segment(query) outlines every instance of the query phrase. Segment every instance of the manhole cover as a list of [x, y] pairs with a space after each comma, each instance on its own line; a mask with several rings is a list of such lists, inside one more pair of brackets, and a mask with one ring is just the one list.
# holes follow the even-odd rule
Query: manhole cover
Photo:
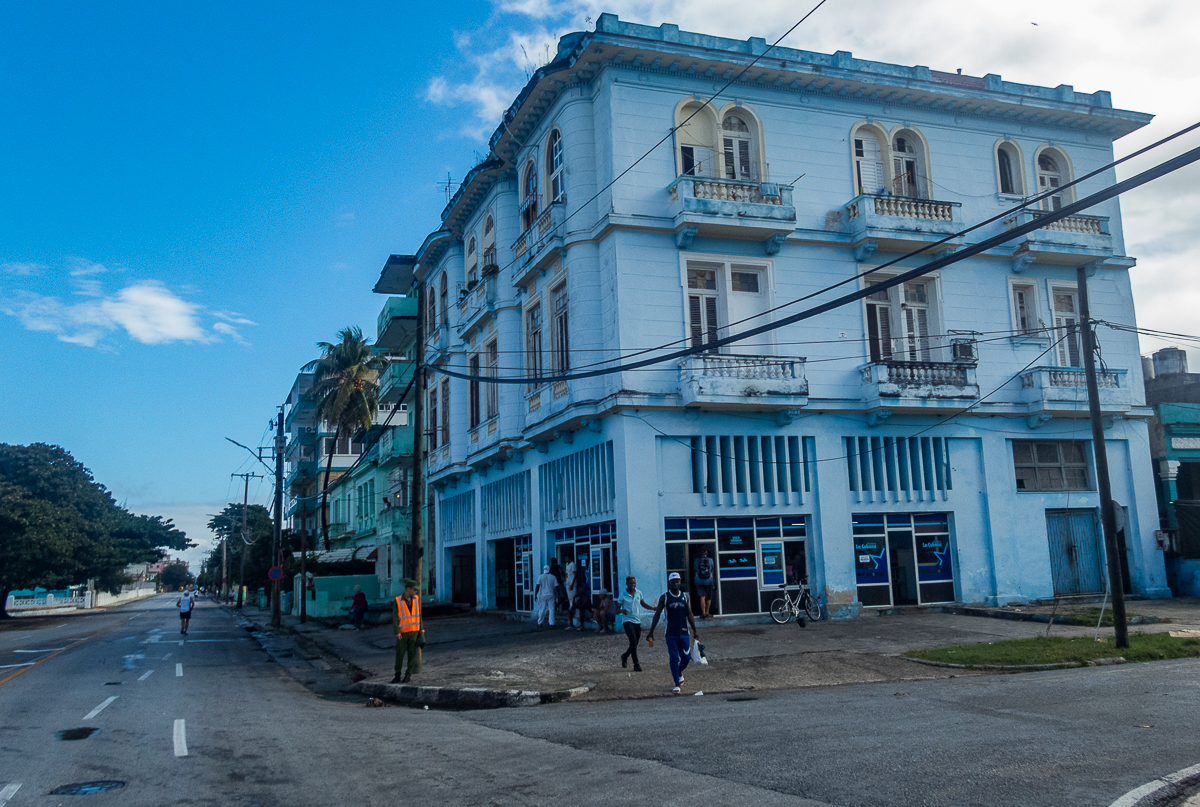
[[65, 785], [50, 791], [50, 795], [85, 795], [103, 792], [123, 787], [127, 784], [122, 781], [107, 780]]
[[122, 685], [122, 682], [118, 681], [116, 682], [106, 682], [105, 686], [118, 686]]
[[59, 740], [66, 741], [81, 740], [89, 737], [101, 729], [93, 727], [81, 727], [60, 731], [56, 733]]

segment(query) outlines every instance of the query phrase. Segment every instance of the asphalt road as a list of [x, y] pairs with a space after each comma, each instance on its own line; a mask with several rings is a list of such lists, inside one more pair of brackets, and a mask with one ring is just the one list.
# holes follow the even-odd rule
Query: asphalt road
[[[765, 692], [757, 695], [684, 697], [463, 713], [377, 708], [319, 698], [282, 670], [226, 611], [202, 602], [188, 637], [180, 637], [173, 596], [163, 596], [97, 616], [38, 622], [36, 629], [0, 631], [0, 682], [0, 705], [0, 805], [311, 805], [651, 804], [840, 805], [1106, 805], [1138, 785], [1200, 761], [1196, 712], [1200, 661], [1182, 661], [1021, 675]], [[86, 796], [52, 794], [60, 786], [104, 781], [124, 783], [115, 789]], [[82, 740], [59, 739], [59, 731], [98, 729]]]

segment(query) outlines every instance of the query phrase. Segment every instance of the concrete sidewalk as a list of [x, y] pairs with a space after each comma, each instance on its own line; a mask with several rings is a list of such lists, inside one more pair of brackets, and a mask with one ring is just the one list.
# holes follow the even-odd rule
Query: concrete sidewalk
[[[767, 689], [945, 678], [979, 673], [917, 665], [900, 656], [905, 650], [1045, 635], [1052, 605], [971, 610], [998, 618], [941, 613], [933, 609], [916, 609], [885, 615], [869, 610], [860, 619], [816, 622], [801, 630], [794, 623], [723, 625], [719, 619], [698, 623], [700, 637], [711, 663], [706, 666], [692, 665], [685, 674], [684, 694], [700, 691], [726, 693]], [[586, 693], [573, 692], [575, 700], [631, 699], [669, 695], [672, 684], [660, 624], [654, 649], [640, 643], [641, 674], [620, 666], [620, 656], [627, 644], [624, 634], [601, 634], [544, 628], [489, 613], [426, 618], [427, 645], [424, 651], [422, 672], [411, 681], [414, 686], [527, 693], [519, 702], [537, 702], [537, 695], [588, 687]], [[388, 624], [356, 631], [338, 629], [333, 623], [312, 621], [302, 626], [296, 616], [284, 616], [284, 626], [359, 669], [371, 684], [387, 684], [393, 675], [394, 643]], [[1127, 613], [1171, 621], [1132, 627], [1145, 632], [1200, 628], [1200, 600], [1130, 601]], [[1095, 629], [1055, 623], [1051, 636], [1091, 636]], [[1098, 602], [1059, 604], [1058, 616], [1099, 607]], [[441, 692], [422, 696], [429, 702], [446, 703]], [[268, 617], [251, 608], [246, 615], [261, 623]], [[385, 691], [370, 686], [361, 691], [377, 694]]]

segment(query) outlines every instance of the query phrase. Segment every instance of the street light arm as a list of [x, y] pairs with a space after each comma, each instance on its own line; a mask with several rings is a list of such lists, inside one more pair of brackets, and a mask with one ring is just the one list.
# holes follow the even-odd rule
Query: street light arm
[[233, 444], [243, 448], [249, 452], [254, 456], [256, 460], [262, 464], [270, 471], [275, 472], [272, 468], [264, 462], [260, 456], [252, 449], [227, 437], [225, 439]]

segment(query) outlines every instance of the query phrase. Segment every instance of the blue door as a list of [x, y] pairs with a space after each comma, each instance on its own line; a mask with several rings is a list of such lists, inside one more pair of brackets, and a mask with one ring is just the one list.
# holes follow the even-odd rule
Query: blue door
[[1093, 594], [1105, 591], [1103, 555], [1096, 515], [1094, 509], [1073, 509], [1069, 510], [1048, 510], [1046, 514], [1052, 576], [1055, 595]]

